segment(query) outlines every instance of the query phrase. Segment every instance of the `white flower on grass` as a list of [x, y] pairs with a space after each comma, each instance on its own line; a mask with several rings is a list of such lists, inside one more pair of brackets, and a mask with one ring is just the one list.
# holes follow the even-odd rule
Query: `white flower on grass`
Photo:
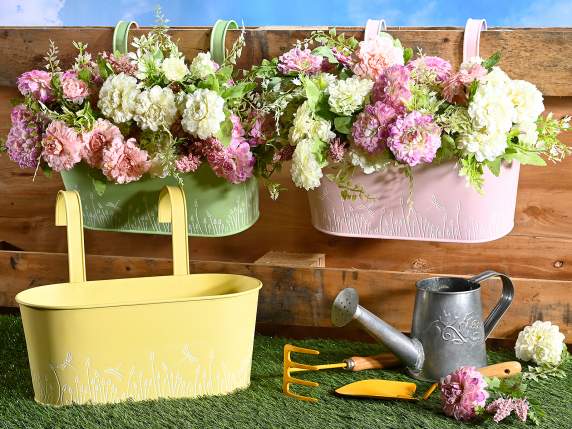
[[544, 142], [538, 140], [538, 131], [537, 126], [535, 122], [523, 122], [525, 123], [516, 124], [515, 127], [519, 131], [518, 137], [519, 141], [523, 144], [531, 148], [538, 149], [543, 149]]
[[204, 139], [211, 137], [219, 131], [221, 123], [225, 120], [224, 107], [224, 100], [214, 91], [207, 89], [199, 89], [187, 96], [182, 118], [182, 126], [185, 131], [194, 136]]
[[289, 132], [289, 140], [294, 145], [298, 144], [301, 140], [309, 138], [312, 139], [317, 139], [326, 143], [335, 138], [335, 134], [331, 129], [331, 123], [328, 121], [320, 117], [314, 118], [313, 113], [309, 106], [308, 102], [306, 101], [299, 107], [294, 116], [294, 120]]
[[217, 69], [217, 65], [211, 58], [210, 52], [201, 52], [194, 58], [191, 64], [190, 69], [191, 76], [198, 79], [204, 79], [215, 72]]
[[529, 82], [522, 80], [514, 80], [510, 82], [509, 94], [516, 111], [516, 115], [515, 122], [522, 123], [526, 123], [535, 122], [544, 110], [543, 98], [542, 93], [538, 90], [536, 86]]
[[182, 81], [189, 71], [185, 63], [184, 58], [174, 57], [169, 57], [163, 61], [161, 67], [166, 78], [171, 81], [178, 82]]
[[363, 106], [366, 97], [371, 91], [373, 87], [373, 81], [369, 79], [363, 79], [356, 76], [354, 76], [344, 80], [336, 80], [328, 86], [329, 98], [329, 104], [333, 112], [346, 116], [350, 115]]
[[476, 131], [470, 134], [462, 135], [458, 143], [460, 148], [464, 149], [465, 152], [474, 154], [477, 161], [482, 162], [486, 160], [493, 161], [498, 157], [504, 153], [508, 145], [507, 140], [507, 135], [505, 132], [495, 131], [489, 133]]
[[293, 181], [296, 186], [309, 190], [314, 189], [320, 186], [322, 175], [323, 177], [322, 167], [316, 158], [313, 152], [314, 141], [310, 139], [303, 139], [297, 144], [292, 157], [291, 173]]
[[117, 123], [125, 123], [133, 118], [136, 100], [140, 92], [137, 86], [137, 80], [133, 77], [120, 72], [120, 74], [108, 77], [103, 84], [100, 91], [99, 96], [98, 106], [103, 115]]
[[391, 161], [389, 151], [385, 150], [375, 154], [366, 153], [356, 148], [352, 148], [349, 154], [349, 158], [352, 165], [360, 167], [364, 174], [370, 174], [381, 171], [387, 168]]
[[560, 363], [563, 349], [565, 336], [559, 330], [558, 326], [548, 321], [536, 321], [530, 326], [525, 327], [519, 334], [516, 342], [515, 349], [516, 357], [521, 360], [526, 361], [532, 360], [539, 365], [556, 365]]
[[175, 120], [177, 115], [177, 106], [175, 102], [175, 96], [170, 88], [162, 88], [156, 85], [150, 89], [141, 92], [136, 99], [135, 104], [135, 111], [134, 118], [140, 128], [144, 130], [149, 129], [153, 131], [157, 131], [162, 127], [169, 128]]

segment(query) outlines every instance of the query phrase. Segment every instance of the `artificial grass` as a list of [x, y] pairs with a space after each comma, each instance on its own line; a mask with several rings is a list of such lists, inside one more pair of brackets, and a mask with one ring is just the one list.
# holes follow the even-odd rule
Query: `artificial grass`
[[[354, 399], [343, 399], [332, 394], [333, 389], [360, 379], [379, 378], [412, 381], [396, 370], [388, 371], [373, 370], [354, 373], [341, 370], [334, 370], [310, 373], [303, 376], [321, 383], [318, 388], [293, 387], [300, 393], [319, 398], [319, 403], [311, 404], [287, 397], [281, 393], [282, 371], [282, 348], [287, 339], [256, 336], [252, 373], [252, 382], [249, 388], [231, 395], [187, 400], [165, 400], [104, 405], [72, 406], [58, 408], [40, 405], [34, 402], [23, 331], [20, 318], [15, 316], [0, 316], [0, 428], [142, 428], [295, 428], [300, 429], [323, 428], [415, 428], [438, 429], [466, 427], [476, 427], [476, 423], [462, 424], [445, 416], [440, 412], [438, 392], [434, 394], [429, 401], [407, 402]], [[572, 364], [568, 363], [565, 368], [568, 376], [565, 380], [554, 379], [529, 383], [529, 397], [541, 403], [546, 413], [540, 427], [572, 429]], [[304, 361], [338, 362], [349, 356], [374, 354], [380, 351], [379, 345], [343, 341], [323, 340], [294, 340], [293, 344], [319, 349], [322, 355]], [[515, 359], [513, 354], [509, 349], [489, 352], [489, 363]], [[511, 416], [506, 423], [497, 424], [490, 422], [480, 423], [479, 427], [526, 427]], [[430, 384], [418, 382], [418, 392], [423, 392]]]

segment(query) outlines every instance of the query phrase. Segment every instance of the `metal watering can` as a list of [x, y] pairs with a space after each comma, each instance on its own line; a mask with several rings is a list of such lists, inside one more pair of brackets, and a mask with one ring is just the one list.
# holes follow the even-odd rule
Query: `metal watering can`
[[[437, 381], [462, 366], [473, 366], [479, 368], [487, 365], [485, 341], [511, 304], [514, 294], [514, 287], [508, 276], [492, 271], [487, 271], [469, 279], [454, 277], [434, 277], [421, 280], [416, 283], [417, 290], [413, 318], [411, 337], [406, 336], [360, 305], [357, 291], [352, 288], [343, 289], [336, 297], [332, 307], [331, 318], [333, 326], [344, 326], [354, 319], [371, 335], [381, 342], [403, 362], [412, 376], [420, 380]], [[490, 314], [483, 323], [480, 282], [492, 277], [499, 277], [502, 281], [502, 296]]]

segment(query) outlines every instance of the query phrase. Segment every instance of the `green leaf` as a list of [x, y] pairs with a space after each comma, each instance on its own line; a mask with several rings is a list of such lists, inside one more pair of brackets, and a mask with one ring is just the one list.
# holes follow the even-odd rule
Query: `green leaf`
[[256, 88], [256, 83], [250, 82], [241, 82], [237, 84], [224, 89], [221, 95], [223, 99], [241, 99], [245, 95], [251, 91]]
[[109, 66], [105, 60], [103, 58], [99, 57], [97, 60], [98, 70], [99, 68], [99, 73], [102, 79], [105, 80], [107, 79], [110, 73]]
[[314, 112], [321, 96], [321, 92], [317, 85], [311, 79], [306, 77], [302, 77], [302, 82], [306, 93], [306, 97], [309, 105]]
[[334, 55], [331, 48], [326, 46], [319, 46], [312, 51], [312, 54], [319, 56], [321, 56], [327, 58], [330, 63], [334, 64], [338, 63], [338, 61]]
[[413, 49], [411, 48], [405, 48], [403, 52], [404, 62], [406, 64], [410, 61], [413, 56]]
[[482, 66], [488, 70], [489, 71], [491, 71], [494, 66], [498, 64], [501, 58], [501, 52], [497, 51], [487, 59], [483, 61]]
[[494, 175], [498, 177], [500, 174], [501, 160], [500, 156], [499, 158], [497, 158], [493, 161], [487, 161], [486, 164], [488, 168], [491, 172]]
[[50, 178], [51, 178], [52, 174], [52, 169], [46, 164], [42, 163], [41, 166], [42, 171], [45, 177]]
[[436, 154], [436, 158], [435, 159], [437, 163], [441, 163], [449, 160], [453, 158], [455, 154], [456, 150], [456, 145], [454, 139], [448, 134], [443, 134], [441, 138], [441, 145], [438, 150]]
[[524, 165], [546, 166], [546, 162], [537, 152], [527, 151], [522, 150], [518, 149], [515, 153], [509, 153], [505, 154], [503, 158], [508, 161], [516, 160], [517, 161]]
[[91, 74], [90, 70], [85, 68], [84, 67], [78, 74], [78, 78], [83, 81], [87, 83], [89, 83], [90, 82]]
[[336, 37], [336, 28], [331, 28], [330, 30], [329, 28], [328, 34], [332, 37]]
[[92, 183], [94, 187], [96, 193], [101, 197], [105, 192], [107, 186], [106, 182], [103, 181], [92, 177]]
[[341, 117], [336, 117], [334, 120], [334, 124], [335, 128], [339, 133], [347, 135], [350, 134], [351, 130], [352, 121], [352, 117], [348, 116], [345, 116]]
[[227, 114], [227, 118], [221, 124], [220, 130], [217, 134], [216, 132], [216, 136], [223, 145], [224, 146], [229, 146], [231, 139], [233, 125], [231, 120], [229, 116]]

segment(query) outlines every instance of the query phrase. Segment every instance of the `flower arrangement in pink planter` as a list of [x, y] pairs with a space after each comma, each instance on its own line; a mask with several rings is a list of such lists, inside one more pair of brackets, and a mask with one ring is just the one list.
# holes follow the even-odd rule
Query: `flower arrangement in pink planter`
[[334, 235], [468, 242], [488, 241], [507, 234], [513, 227], [519, 164], [546, 165], [546, 160], [559, 161], [571, 151], [558, 138], [558, 134], [569, 127], [570, 118], [556, 118], [551, 114], [545, 116], [542, 95], [532, 83], [512, 79], [498, 66], [499, 54], [486, 59], [470, 55], [457, 70], [445, 59], [420, 53], [414, 58], [413, 52], [387, 33], [371, 34], [361, 42], [332, 30], [328, 32], [317, 31], [281, 56], [253, 68], [248, 76], [259, 84], [258, 108], [261, 112], [274, 114], [276, 121], [275, 145], [292, 152], [291, 176], [295, 185], [308, 190], [313, 223], [318, 229]]

